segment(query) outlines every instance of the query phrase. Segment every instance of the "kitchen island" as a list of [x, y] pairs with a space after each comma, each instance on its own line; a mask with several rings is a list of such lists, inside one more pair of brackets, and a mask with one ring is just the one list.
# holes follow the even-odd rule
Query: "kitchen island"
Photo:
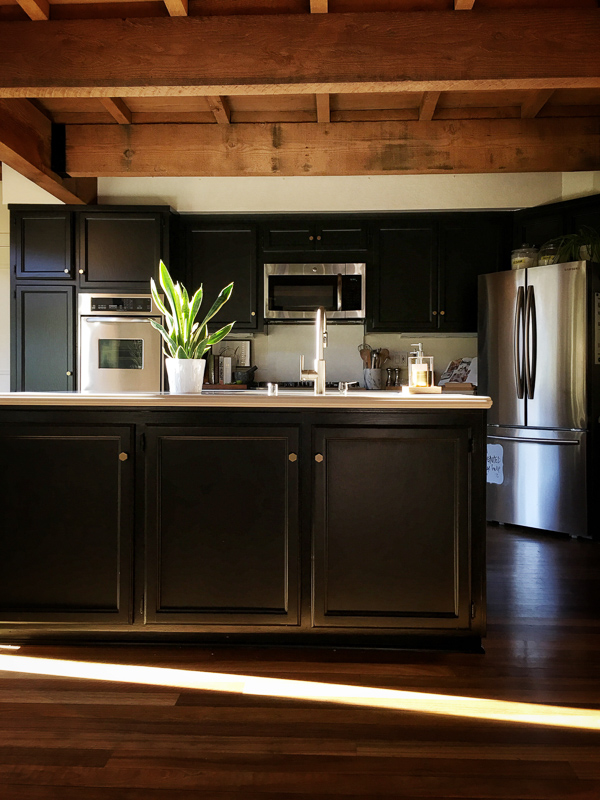
[[160, 641], [478, 648], [485, 631], [485, 420], [490, 398], [458, 395], [403, 395], [396, 392], [332, 391], [321, 397], [305, 391], [281, 391], [277, 397], [262, 391], [216, 392], [199, 395], [143, 394], [100, 395], [65, 393], [0, 395], [0, 498], [4, 518], [1, 530], [0, 635], [1, 641]]

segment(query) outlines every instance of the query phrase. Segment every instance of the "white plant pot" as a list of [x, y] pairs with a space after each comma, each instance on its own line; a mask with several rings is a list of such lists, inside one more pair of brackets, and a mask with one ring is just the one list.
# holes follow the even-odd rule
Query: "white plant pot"
[[166, 357], [166, 365], [169, 387], [169, 391], [176, 394], [201, 393], [203, 384], [206, 361], [205, 359], [179, 359]]

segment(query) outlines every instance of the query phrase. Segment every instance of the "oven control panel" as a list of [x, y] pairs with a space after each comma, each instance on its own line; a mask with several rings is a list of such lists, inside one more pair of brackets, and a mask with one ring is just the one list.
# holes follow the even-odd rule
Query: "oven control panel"
[[121, 297], [91, 296], [90, 301], [90, 311], [133, 312], [151, 313], [152, 309], [152, 300], [148, 297], [133, 297], [135, 296]]

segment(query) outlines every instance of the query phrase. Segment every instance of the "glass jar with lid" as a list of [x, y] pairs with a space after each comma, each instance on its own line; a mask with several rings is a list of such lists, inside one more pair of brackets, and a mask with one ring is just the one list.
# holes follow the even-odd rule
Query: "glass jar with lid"
[[550, 242], [542, 246], [538, 254], [538, 265], [547, 265], [557, 263], [558, 245]]
[[511, 265], [512, 269], [518, 269], [536, 266], [538, 262], [538, 251], [536, 247], [525, 242], [521, 247], [512, 251], [511, 258]]

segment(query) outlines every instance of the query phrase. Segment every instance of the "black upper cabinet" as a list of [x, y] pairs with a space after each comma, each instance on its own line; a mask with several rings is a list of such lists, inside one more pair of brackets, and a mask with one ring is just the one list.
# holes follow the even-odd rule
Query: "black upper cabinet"
[[35, 392], [70, 391], [75, 388], [75, 376], [73, 286], [18, 285], [15, 290], [13, 324], [13, 353], [12, 390]]
[[234, 286], [230, 299], [213, 319], [214, 325], [221, 326], [235, 320], [234, 331], [256, 331], [262, 322], [258, 301], [257, 244], [256, 227], [251, 224], [222, 223], [212, 224], [204, 222], [197, 224], [192, 222], [188, 229], [187, 247], [190, 273], [188, 279], [190, 292], [195, 291], [203, 284], [204, 300], [198, 318], [199, 322], [208, 311], [222, 289], [233, 280]]
[[428, 331], [437, 329], [437, 284], [438, 266], [436, 226], [423, 219], [408, 219], [378, 226], [375, 238], [375, 253], [374, 266], [369, 268], [367, 276], [368, 307], [367, 314], [367, 326], [370, 331]]
[[83, 287], [111, 289], [117, 285], [136, 290], [150, 292], [149, 278], [157, 278], [160, 258], [165, 257], [166, 221], [163, 214], [148, 212], [91, 211], [78, 213], [78, 263], [79, 285]]
[[72, 217], [70, 212], [49, 210], [43, 211], [11, 212], [11, 258], [16, 279], [52, 279], [71, 280], [75, 274], [72, 257]]
[[473, 332], [477, 331], [477, 275], [502, 270], [504, 262], [509, 263], [510, 249], [510, 216], [502, 212], [491, 214], [440, 214], [406, 215], [387, 224], [378, 224], [375, 236], [374, 264], [369, 271], [367, 283], [368, 298], [367, 327], [370, 331], [426, 332], [430, 331]]
[[262, 249], [265, 253], [272, 252], [289, 252], [300, 253], [305, 252], [334, 253], [366, 251], [368, 245], [367, 228], [365, 224], [359, 221], [355, 222], [347, 219], [334, 220], [317, 222], [313, 220], [276, 222], [266, 224], [262, 230]]

